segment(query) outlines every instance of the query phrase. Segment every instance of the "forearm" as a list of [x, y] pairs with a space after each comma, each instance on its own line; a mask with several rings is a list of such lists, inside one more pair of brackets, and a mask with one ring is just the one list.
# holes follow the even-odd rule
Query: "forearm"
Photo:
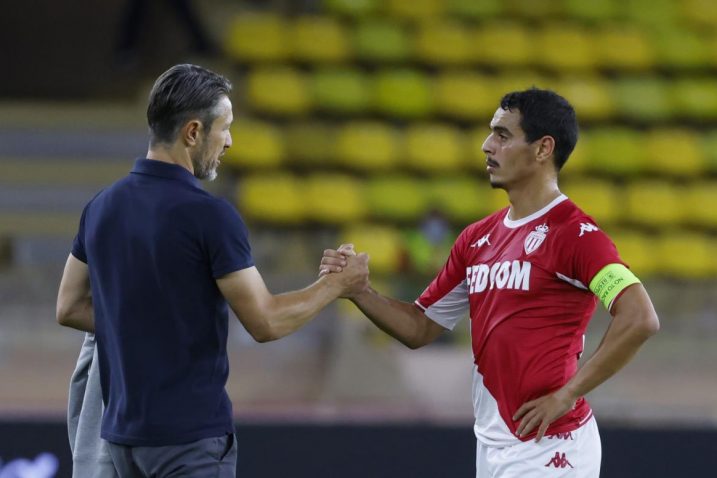
[[81, 331], [95, 333], [94, 320], [94, 311], [91, 296], [76, 302], [66, 310], [61, 309], [57, 311], [57, 320], [60, 325], [76, 329]]

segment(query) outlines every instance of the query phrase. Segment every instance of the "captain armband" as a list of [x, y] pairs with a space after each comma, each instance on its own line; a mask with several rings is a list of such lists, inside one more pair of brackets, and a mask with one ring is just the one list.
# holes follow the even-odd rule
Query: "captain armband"
[[606, 266], [598, 272], [589, 284], [589, 288], [598, 298], [608, 311], [609, 311], [613, 301], [618, 295], [622, 291], [629, 286], [641, 282], [624, 264], [613, 263]]

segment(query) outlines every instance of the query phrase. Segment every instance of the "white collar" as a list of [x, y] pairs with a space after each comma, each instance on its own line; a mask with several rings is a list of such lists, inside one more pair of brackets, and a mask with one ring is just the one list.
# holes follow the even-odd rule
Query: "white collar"
[[517, 220], [513, 220], [509, 219], [510, 207], [504, 218], [503, 223], [506, 227], [513, 229], [520, 227], [544, 215], [554, 207], [560, 203], [568, 199], [567, 195], [562, 194], [541, 209], [523, 218]]

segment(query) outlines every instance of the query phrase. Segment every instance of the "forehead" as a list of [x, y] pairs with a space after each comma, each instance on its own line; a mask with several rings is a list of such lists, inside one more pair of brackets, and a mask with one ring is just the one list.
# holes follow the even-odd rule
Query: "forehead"
[[498, 107], [490, 123], [491, 128], [501, 127], [506, 129], [515, 134], [521, 132], [522, 130], [520, 126], [521, 114], [517, 109], [510, 110], [506, 110], [501, 107]]
[[222, 96], [216, 105], [216, 110], [215, 110], [218, 115], [217, 120], [223, 120], [225, 121], [232, 118], [232, 104], [227, 96]]

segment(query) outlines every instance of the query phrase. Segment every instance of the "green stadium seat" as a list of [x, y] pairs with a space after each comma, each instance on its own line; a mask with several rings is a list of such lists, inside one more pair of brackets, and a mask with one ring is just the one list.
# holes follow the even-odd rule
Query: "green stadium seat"
[[674, 129], [661, 128], [652, 130], [644, 136], [644, 144], [647, 170], [673, 177], [693, 177], [703, 173], [705, 163], [700, 145], [698, 134], [688, 129]]
[[307, 219], [319, 223], [336, 225], [353, 223], [363, 220], [367, 213], [364, 197], [362, 181], [350, 175], [338, 174], [318, 173], [310, 176], [304, 180], [305, 194], [302, 200], [305, 205]]
[[346, 124], [338, 130], [336, 140], [336, 159], [341, 164], [359, 171], [378, 172], [393, 169], [399, 159], [399, 137], [392, 127], [383, 122], [355, 121]]
[[582, 0], [563, 0], [563, 13], [570, 17], [581, 21], [593, 23], [600, 23], [615, 18], [619, 12], [617, 0], [592, 0], [588, 1]]
[[399, 23], [384, 19], [370, 18], [360, 22], [353, 31], [353, 48], [357, 59], [375, 62], [395, 63], [407, 60], [412, 54], [412, 44], [404, 26]]
[[490, 195], [491, 188], [488, 182], [483, 180], [464, 176], [465, 177], [449, 177], [431, 180], [428, 184], [428, 209], [439, 211], [456, 224], [465, 225], [476, 221], [493, 211]]
[[490, 22], [481, 24], [474, 32], [474, 61], [487, 66], [502, 68], [528, 66], [534, 59], [534, 41], [531, 33], [524, 25], [514, 22]]
[[230, 24], [225, 42], [225, 49], [229, 57], [240, 62], [269, 62], [282, 61], [288, 58], [290, 51], [287, 33], [287, 23], [281, 16], [270, 14], [243, 14], [236, 17]]
[[324, 68], [316, 71], [311, 78], [311, 89], [314, 103], [316, 108], [324, 112], [342, 114], [360, 114], [371, 107], [371, 87], [365, 75], [358, 70], [346, 68]]
[[436, 20], [422, 23], [419, 27], [414, 40], [417, 59], [431, 65], [441, 66], [466, 64], [472, 60], [473, 54], [472, 37], [467, 27], [458, 21]]
[[647, 226], [662, 228], [676, 225], [681, 222], [684, 213], [681, 199], [682, 195], [681, 189], [665, 181], [641, 180], [629, 183], [625, 193], [626, 217], [635, 223]]
[[365, 189], [366, 199], [371, 216], [379, 220], [406, 222], [416, 221], [425, 213], [427, 206], [427, 197], [424, 184], [420, 181], [408, 176], [401, 176], [391, 175], [374, 177], [367, 182]]
[[656, 242], [654, 249], [656, 256], [660, 258], [659, 265], [661, 274], [684, 279], [702, 279], [713, 278], [717, 271], [715, 256], [715, 242], [700, 234], [688, 232], [672, 232], [663, 235]]
[[646, 168], [646, 158], [642, 140], [642, 134], [636, 131], [625, 128], [610, 127], [590, 130], [587, 155], [587, 167], [592, 171], [618, 176], [633, 176], [643, 172]]
[[705, 166], [708, 171], [713, 174], [717, 173], [717, 130], [712, 130], [705, 133], [702, 137], [701, 142], [701, 146], [705, 162]]
[[385, 0], [383, 8], [388, 14], [396, 17], [413, 21], [422, 21], [429, 20], [441, 17], [444, 9], [444, 0]]
[[434, 83], [434, 98], [436, 111], [441, 114], [459, 120], [483, 121], [487, 125], [498, 105], [500, 98], [496, 93], [491, 80], [483, 75], [469, 71], [443, 71], [436, 79]]
[[583, 71], [592, 69], [595, 65], [595, 55], [590, 33], [584, 28], [577, 25], [567, 24], [548, 24], [538, 31], [535, 39], [536, 51], [540, 51], [539, 66], [543, 66], [558, 72]]
[[714, 79], [706, 77], [700, 78], [686, 78], [682, 77], [673, 81], [671, 85], [672, 100], [674, 105], [676, 115], [684, 118], [688, 118], [700, 120], [717, 120], [717, 86]]
[[264, 67], [253, 69], [249, 74], [247, 80], [247, 93], [249, 105], [257, 112], [283, 116], [303, 115], [311, 109], [311, 97], [306, 79], [302, 73], [295, 69], [288, 67]]
[[620, 4], [620, 12], [630, 23], [639, 24], [654, 27], [660, 27], [673, 24], [679, 14], [678, 1], [672, 0], [623, 0]]
[[313, 121], [307, 122], [302, 121], [288, 125], [285, 130], [285, 139], [288, 162], [301, 167], [311, 168], [331, 165], [334, 158], [336, 139], [335, 128], [325, 123]]
[[483, 0], [479, 1], [473, 0], [447, 0], [445, 6], [447, 14], [468, 20], [479, 21], [483, 21], [498, 16], [503, 10], [502, 6], [503, 2], [500, 0]]
[[431, 86], [425, 75], [418, 71], [406, 69], [384, 70], [375, 75], [374, 86], [374, 95], [375, 105], [379, 112], [394, 118], [403, 119], [423, 118], [429, 115], [433, 110]]
[[634, 27], [616, 24], [604, 27], [595, 33], [594, 40], [597, 64], [602, 67], [615, 70], [634, 71], [644, 71], [654, 66], [655, 56], [650, 39], [645, 32]]
[[611, 118], [615, 113], [616, 109], [609, 85], [607, 81], [597, 76], [568, 76], [561, 79], [555, 89], [563, 96], [571, 102], [575, 109], [578, 117], [582, 122], [601, 121]]
[[507, 16], [520, 17], [530, 20], [543, 20], [546, 18], [553, 18], [561, 14], [563, 8], [560, 0], [504, 0], [504, 9]]
[[283, 173], [274, 173], [272, 174], [260, 174], [247, 176], [241, 179], [237, 187], [237, 200], [238, 206], [243, 216], [252, 221], [263, 222], [281, 225], [293, 225], [303, 223], [306, 211], [302, 184], [300, 180], [291, 175]]
[[404, 250], [403, 240], [400, 231], [390, 226], [371, 224], [350, 224], [341, 233], [341, 243], [353, 243], [356, 251], [368, 253], [370, 258], [369, 262], [372, 274], [393, 274], [398, 272], [403, 262]]
[[690, 224], [706, 228], [717, 229], [717, 181], [711, 180], [690, 183], [689, 187], [685, 188], [683, 200], [684, 208], [686, 219]]
[[708, 62], [707, 44], [703, 41], [702, 36], [695, 31], [684, 28], [679, 29], [673, 26], [663, 28], [653, 34], [655, 48], [657, 59], [661, 67], [665, 67], [677, 69], [698, 69], [707, 66]]
[[608, 234], [615, 244], [621, 259], [627, 263], [629, 267], [638, 278], [643, 279], [648, 278], [654, 275], [659, 265], [659, 257], [656, 252], [654, 247], [655, 239], [653, 235], [645, 234], [620, 228], [615, 231], [609, 231]]
[[561, 184], [561, 189], [568, 197], [582, 208], [585, 212], [593, 217], [601, 226], [619, 222], [622, 218], [623, 204], [619, 188], [613, 183], [608, 181], [596, 179], [582, 179], [576, 178], [563, 181]]
[[448, 125], [432, 123], [422, 123], [409, 126], [405, 132], [405, 161], [408, 168], [419, 171], [442, 174], [447, 174], [461, 169], [465, 164], [465, 143], [462, 133], [458, 130]]
[[347, 60], [351, 55], [348, 35], [341, 23], [335, 18], [315, 16], [303, 16], [296, 19], [291, 30], [290, 39], [294, 58], [300, 61], [311, 62], [339, 62]]
[[222, 160], [228, 164], [241, 170], [246, 168], [257, 169], [275, 168], [281, 165], [285, 156], [285, 147], [281, 131], [273, 124], [250, 119], [241, 118], [235, 121], [230, 130], [233, 142], [233, 147], [228, 149]]
[[717, 27], [717, 6], [713, 0], [682, 0], [678, 3], [680, 7], [680, 14], [685, 21], [698, 27]]
[[618, 114], [624, 118], [651, 123], [669, 119], [674, 115], [673, 103], [666, 80], [655, 77], [625, 77], [612, 82], [612, 93]]
[[372, 14], [376, 12], [380, 2], [379, 0], [324, 0], [323, 4], [326, 10], [333, 13], [353, 17], [364, 17]]

